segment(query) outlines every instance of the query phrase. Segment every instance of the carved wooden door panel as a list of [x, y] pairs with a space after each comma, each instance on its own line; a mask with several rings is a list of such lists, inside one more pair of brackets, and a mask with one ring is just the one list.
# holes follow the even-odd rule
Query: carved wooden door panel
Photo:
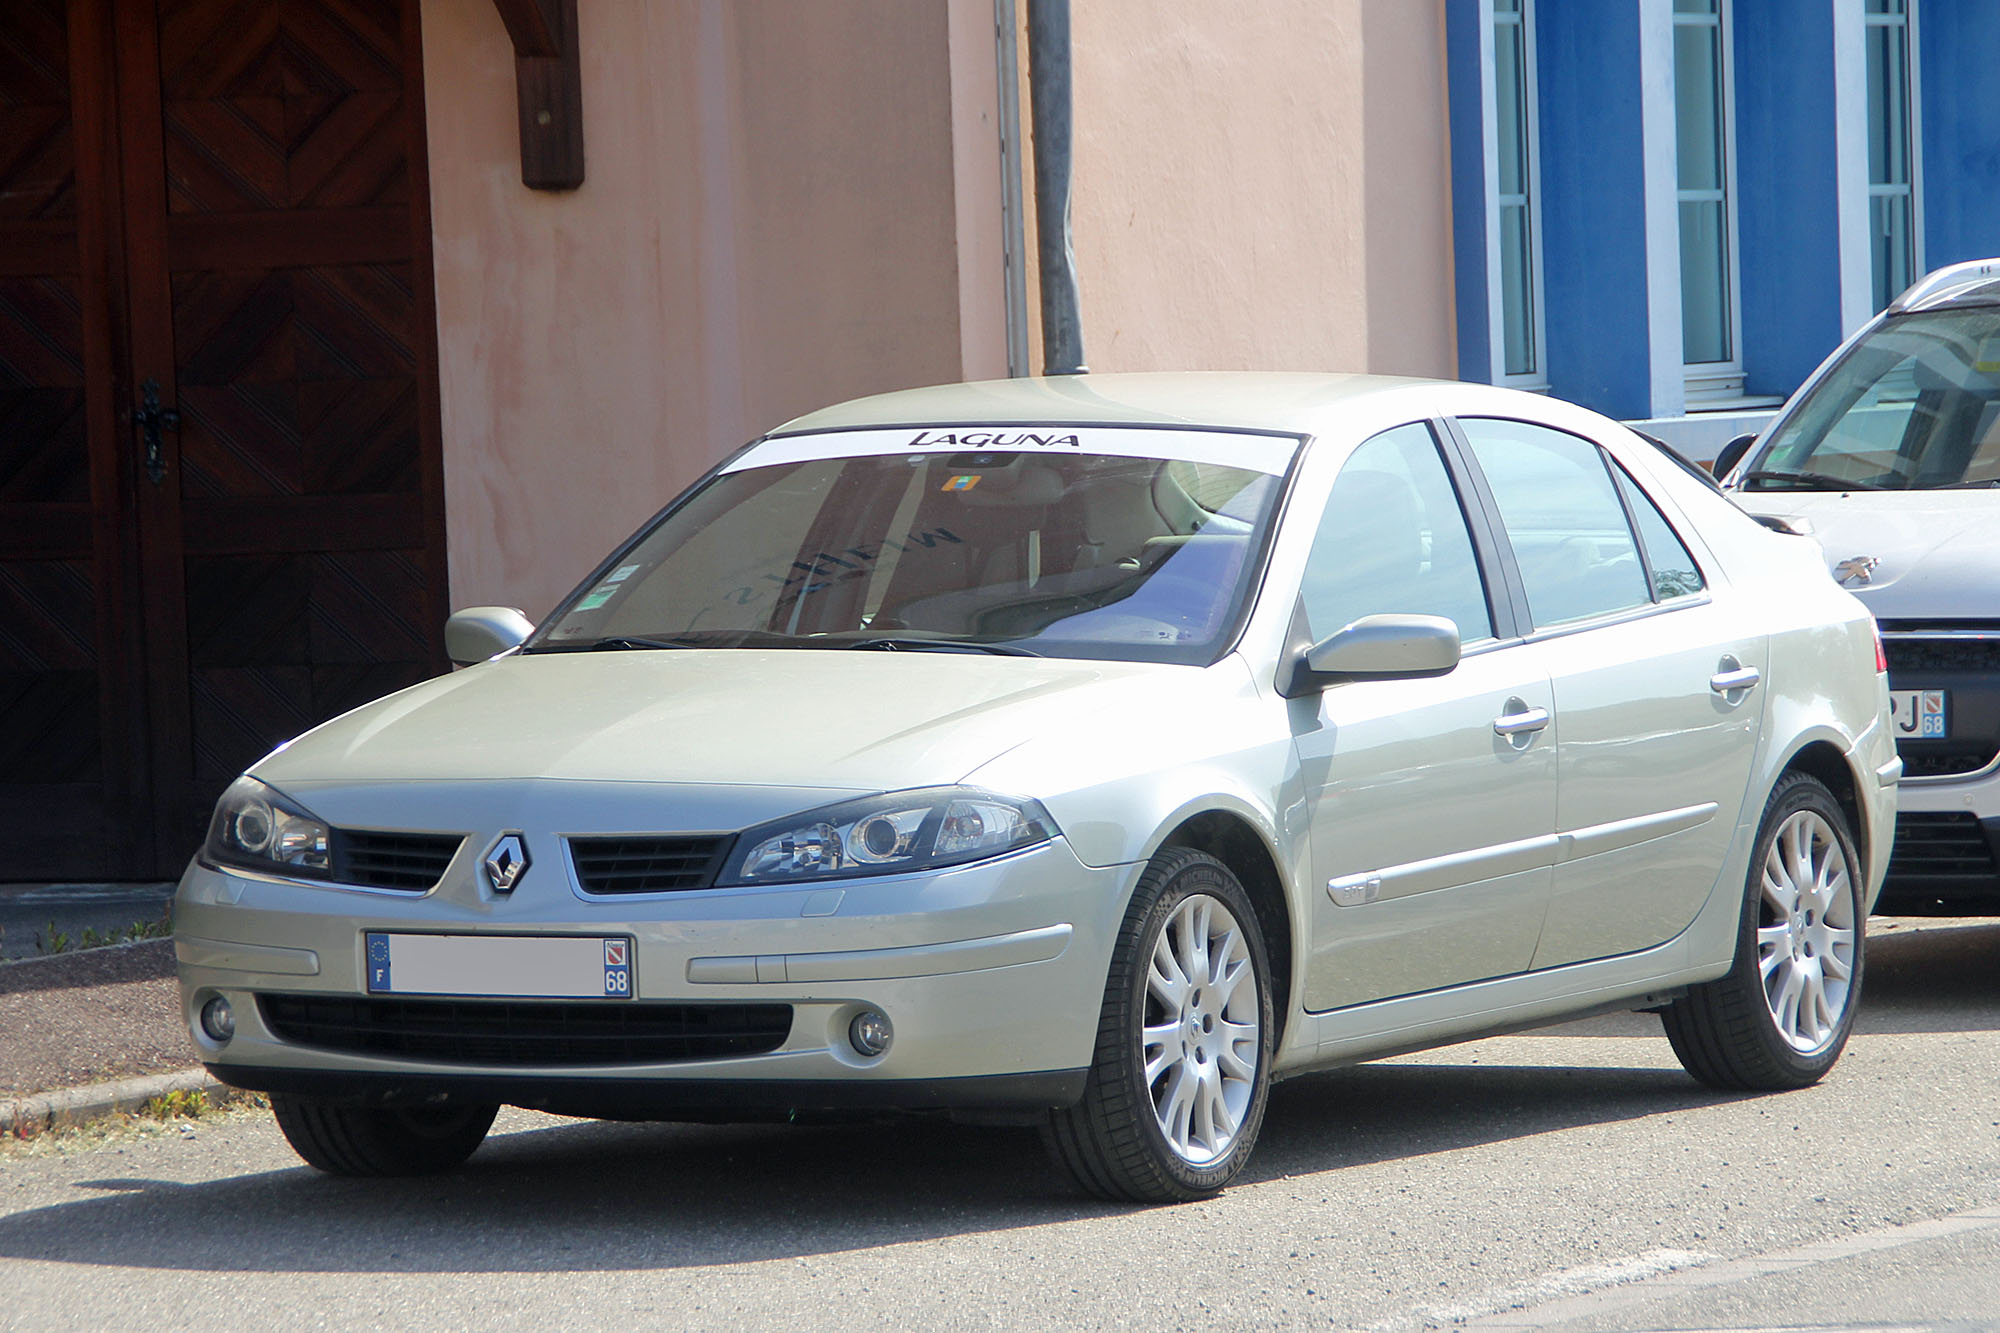
[[[108, 366], [106, 441], [90, 448], [93, 516], [110, 504], [118, 521], [96, 559], [109, 595], [100, 599], [125, 670], [99, 671], [99, 714], [138, 719], [98, 756], [131, 778], [107, 781], [106, 810], [131, 816], [110, 874], [173, 874], [195, 845], [213, 796], [267, 748], [325, 718], [443, 669], [444, 562], [432, 296], [416, 0], [76, 0], [52, 7], [89, 35], [105, 30], [102, 82], [70, 78], [73, 118], [80, 86], [104, 106], [115, 148], [104, 165]], [[149, 384], [167, 417], [145, 428]], [[27, 871], [32, 876], [87, 874], [80, 856], [73, 866]], [[21, 817], [0, 788], [0, 825]]]
[[137, 637], [126, 596], [136, 568], [128, 539], [131, 496], [111, 456], [116, 440], [112, 250], [117, 208], [107, 164], [115, 139], [109, 126], [107, 13], [67, 14], [64, 0], [12, 0], [0, 9], [0, 882], [49, 876], [108, 877], [143, 873], [129, 830], [147, 819], [142, 721], [138, 710]]

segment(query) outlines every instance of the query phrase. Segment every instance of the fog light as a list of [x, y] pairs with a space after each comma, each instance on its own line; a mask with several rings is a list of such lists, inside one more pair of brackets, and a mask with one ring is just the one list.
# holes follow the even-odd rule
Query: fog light
[[849, 1036], [851, 1044], [856, 1051], [866, 1057], [878, 1057], [887, 1050], [892, 1040], [892, 1030], [890, 1022], [886, 1015], [874, 1010], [866, 1010], [855, 1016], [850, 1023]]
[[225, 1043], [232, 1039], [235, 1031], [235, 1024], [232, 1007], [226, 998], [218, 996], [209, 1000], [203, 1007], [200, 1014], [200, 1024], [205, 1034], [217, 1043]]

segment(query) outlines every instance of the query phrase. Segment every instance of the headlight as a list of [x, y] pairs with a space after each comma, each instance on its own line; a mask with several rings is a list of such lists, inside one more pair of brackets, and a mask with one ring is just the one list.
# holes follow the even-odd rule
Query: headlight
[[911, 872], [969, 863], [1047, 841], [1058, 831], [1044, 809], [1035, 801], [1006, 797], [977, 789], [953, 787], [914, 790], [850, 801], [797, 815], [746, 831], [737, 841], [721, 885], [777, 883]]
[[219, 799], [202, 852], [204, 858], [215, 863], [271, 873], [318, 878], [330, 877], [330, 827], [263, 783], [247, 776], [234, 781]]

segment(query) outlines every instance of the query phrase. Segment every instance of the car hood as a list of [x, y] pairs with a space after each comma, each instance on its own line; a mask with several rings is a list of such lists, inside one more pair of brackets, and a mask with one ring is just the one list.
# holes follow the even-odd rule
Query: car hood
[[1852, 576], [1843, 582], [1881, 619], [1959, 619], [2000, 617], [2000, 490], [1915, 492], [1799, 492], [1735, 491], [1732, 498], [1749, 513], [1807, 519], [1837, 579], [1844, 561], [1872, 558], [1876, 562], [1865, 583]]
[[368, 783], [547, 779], [561, 781], [676, 783], [870, 792], [952, 782], [1034, 736], [1082, 731], [1093, 717], [1125, 708], [1199, 668], [932, 652], [635, 650], [507, 657], [423, 683], [332, 720], [261, 760], [251, 772], [282, 789], [308, 790]]

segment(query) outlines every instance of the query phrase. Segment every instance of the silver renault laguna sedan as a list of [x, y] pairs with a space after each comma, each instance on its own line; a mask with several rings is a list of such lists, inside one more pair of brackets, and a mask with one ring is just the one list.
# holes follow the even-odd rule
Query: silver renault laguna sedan
[[1888, 857], [1898, 773], [1881, 652], [1865, 610], [1827, 576], [1811, 541], [1765, 529], [1636, 435], [1578, 408], [1500, 389], [1353, 375], [1107, 375], [942, 387], [871, 398], [799, 418], [730, 457], [610, 555], [538, 628], [501, 607], [460, 612], [447, 631], [465, 669], [355, 710], [279, 748], [228, 789], [178, 893], [176, 942], [187, 1019], [204, 1062], [228, 1083], [268, 1091], [281, 1128], [308, 1163], [344, 1175], [445, 1170], [476, 1149], [501, 1103], [594, 1117], [692, 1119], [940, 1109], [1031, 1120], [1086, 1190], [1152, 1202], [1210, 1195], [1245, 1168], [1273, 1079], [1608, 1008], [1655, 1009], [1687, 1070], [1720, 1088], [1791, 1089], [1824, 1076], [1846, 1041], [1861, 990], [1864, 922]]

